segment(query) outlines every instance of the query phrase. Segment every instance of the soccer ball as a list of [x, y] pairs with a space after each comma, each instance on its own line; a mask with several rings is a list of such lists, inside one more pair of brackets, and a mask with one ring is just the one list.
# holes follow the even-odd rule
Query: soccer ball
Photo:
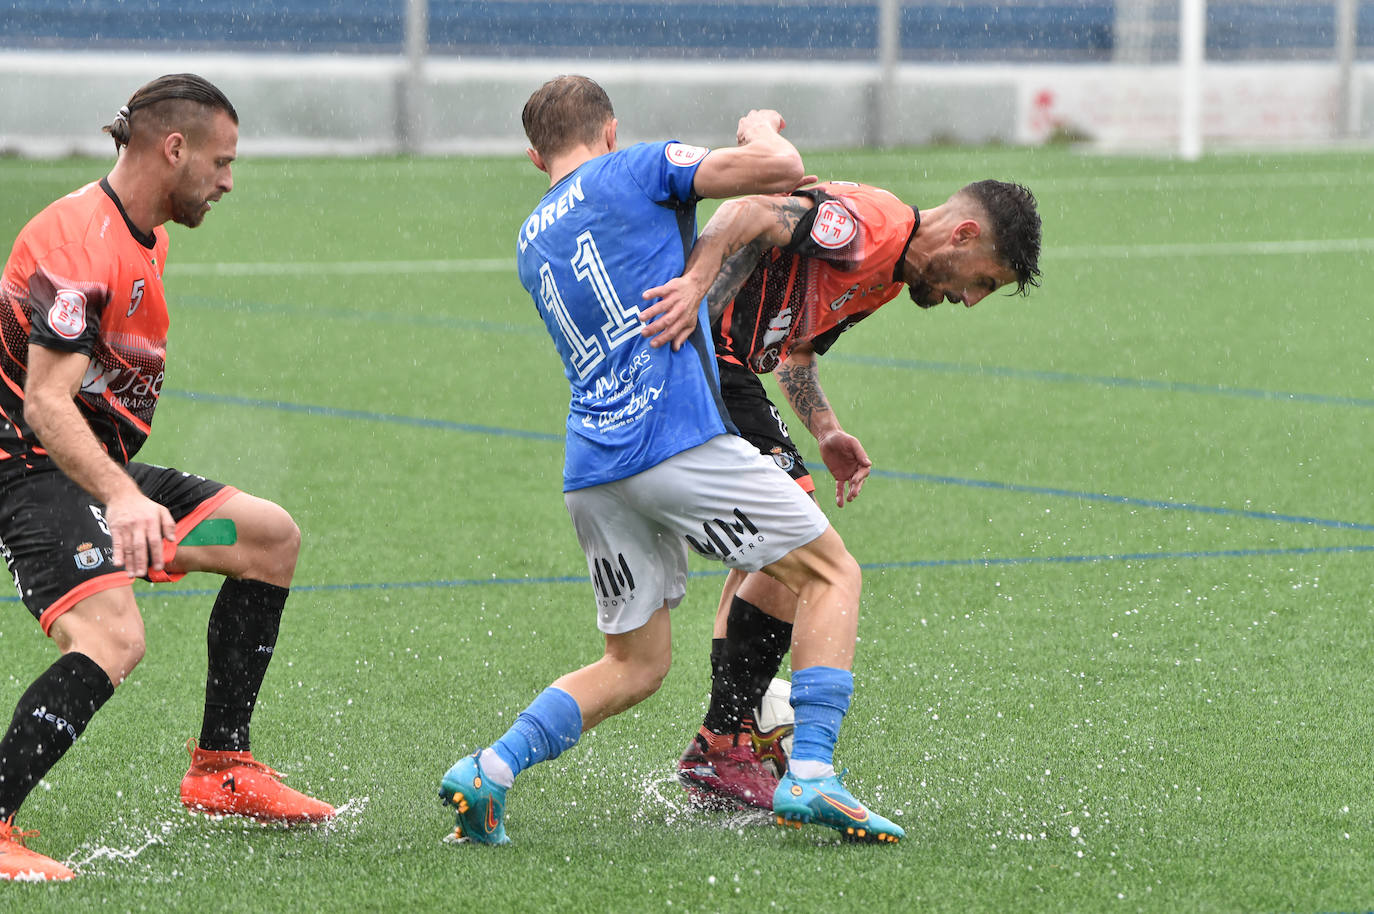
[[766, 766], [773, 768], [775, 774], [780, 778], [786, 771], [793, 745], [794, 713], [789, 701], [791, 682], [775, 677], [762, 697], [755, 716], [756, 728], [752, 738], [755, 752]]

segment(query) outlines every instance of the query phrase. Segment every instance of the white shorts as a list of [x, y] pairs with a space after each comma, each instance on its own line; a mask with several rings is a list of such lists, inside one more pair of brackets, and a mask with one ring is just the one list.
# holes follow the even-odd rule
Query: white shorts
[[565, 501], [585, 554], [596, 597], [599, 630], [610, 635], [640, 628], [659, 607], [675, 607], [685, 595], [688, 547], [734, 568], [756, 571], [817, 538], [830, 526], [819, 506], [774, 462], [736, 435], [722, 434], [626, 479], [565, 493]]

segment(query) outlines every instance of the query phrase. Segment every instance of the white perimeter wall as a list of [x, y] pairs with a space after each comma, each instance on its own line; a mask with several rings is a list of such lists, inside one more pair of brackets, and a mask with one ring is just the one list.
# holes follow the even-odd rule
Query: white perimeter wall
[[[432, 58], [415, 83], [412, 148], [427, 153], [472, 152], [518, 153], [525, 145], [518, 114], [529, 93], [549, 76], [572, 72], [589, 74], [607, 87], [621, 121], [621, 142], [672, 137], [712, 145], [733, 143], [735, 120], [750, 107], [777, 107], [788, 120], [788, 134], [802, 150], [870, 145], [885, 135], [894, 146], [937, 142], [1035, 144], [1059, 137], [1087, 140], [1102, 148], [1169, 148], [1177, 144], [1178, 70], [1170, 66], [1054, 65], [900, 67], [895, 103], [879, 111], [876, 66], [837, 63], [615, 62], [552, 60], [511, 61]], [[197, 71], [223, 88], [241, 113], [241, 154], [369, 154], [401, 151], [407, 121], [405, 61], [395, 57], [324, 55], [103, 54], [0, 52], [0, 151], [39, 156], [112, 152], [112, 144], [99, 130], [139, 84], [166, 72]], [[1341, 139], [1346, 116], [1339, 109], [1338, 73], [1334, 63], [1208, 64], [1202, 103], [1205, 139], [1209, 145], [1308, 144]], [[1356, 139], [1374, 140], [1374, 65], [1355, 69]]]

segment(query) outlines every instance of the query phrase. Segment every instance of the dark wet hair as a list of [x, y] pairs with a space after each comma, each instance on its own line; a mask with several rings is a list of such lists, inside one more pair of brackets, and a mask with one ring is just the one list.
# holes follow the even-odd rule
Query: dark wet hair
[[1027, 294], [1029, 287], [1038, 287], [1041, 273], [1038, 264], [1041, 246], [1041, 222], [1035, 197], [1029, 189], [1019, 184], [989, 179], [971, 183], [958, 192], [975, 200], [988, 215], [992, 240], [1001, 259], [1017, 276], [1017, 294]]
[[195, 74], [183, 73], [162, 76], [141, 87], [116, 114], [112, 122], [101, 129], [114, 139], [116, 150], [128, 145], [136, 134], [185, 130], [213, 111], [223, 111], [237, 124], [237, 112], [222, 91], [205, 79]]
[[548, 81], [531, 95], [522, 112], [522, 122], [531, 146], [546, 159], [581, 144], [592, 145], [614, 113], [609, 97], [599, 84], [587, 77], [575, 75], [563, 75]]

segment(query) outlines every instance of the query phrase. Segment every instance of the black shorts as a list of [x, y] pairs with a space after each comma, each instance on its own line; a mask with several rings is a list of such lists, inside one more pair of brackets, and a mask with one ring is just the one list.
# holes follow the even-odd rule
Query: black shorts
[[[82, 599], [104, 590], [129, 584], [125, 569], [113, 565], [112, 539], [103, 516], [103, 504], [54, 467], [44, 467], [0, 483], [0, 547], [21, 598], [47, 634], [53, 621]], [[168, 508], [176, 524], [176, 542], [239, 490], [218, 482], [170, 468], [131, 462], [126, 468], [146, 496]], [[162, 582], [180, 579], [184, 574], [150, 571], [143, 579]], [[164, 544], [164, 562], [176, 551], [174, 544]]]
[[720, 377], [722, 398], [734, 423], [742, 436], [766, 456], [770, 457], [808, 493], [813, 492], [815, 487], [811, 475], [791, 438], [786, 424], [775, 405], [769, 399], [762, 383], [756, 374], [744, 367], [718, 359], [717, 364]]

